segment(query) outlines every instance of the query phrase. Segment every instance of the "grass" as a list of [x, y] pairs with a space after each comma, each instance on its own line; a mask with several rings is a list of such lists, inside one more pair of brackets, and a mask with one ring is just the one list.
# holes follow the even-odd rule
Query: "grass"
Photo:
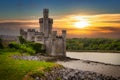
[[25, 75], [31, 72], [37, 72], [39, 71], [41, 73], [43, 69], [48, 70], [49, 70], [49, 68], [53, 67], [57, 64], [50, 62], [38, 61], [34, 61], [20, 60], [16, 60], [11, 57], [11, 56], [16, 55], [21, 55], [21, 53], [17, 51], [4, 50], [0, 50], [0, 80], [24, 80], [22, 79], [26, 76]]

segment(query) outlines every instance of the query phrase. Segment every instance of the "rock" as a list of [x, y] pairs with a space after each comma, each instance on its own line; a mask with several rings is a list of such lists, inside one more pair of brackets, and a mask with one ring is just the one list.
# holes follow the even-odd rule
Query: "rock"
[[[94, 72], [84, 71], [77, 70], [65, 68], [61, 69], [53, 69], [52, 71], [48, 72], [45, 73], [45, 80], [57, 80], [59, 78], [62, 80], [118, 80], [120, 79], [110, 76], [108, 76], [100, 74]], [[35, 80], [37, 80], [36, 78]], [[42, 80], [41, 78], [40, 80]]]

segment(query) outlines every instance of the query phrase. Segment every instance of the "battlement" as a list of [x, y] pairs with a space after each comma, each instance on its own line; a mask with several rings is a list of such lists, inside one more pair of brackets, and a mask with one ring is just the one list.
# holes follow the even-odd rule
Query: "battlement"
[[56, 38], [62, 38], [60, 39], [64, 38], [60, 35], [57, 35]]
[[35, 32], [35, 35], [45, 35], [41, 32]]
[[66, 30], [62, 30], [62, 34], [58, 35], [57, 32], [58, 31], [52, 31], [52, 37], [55, 38], [65, 38], [66, 36]]
[[26, 31], [31, 32], [35, 32], [35, 29], [29, 29]]

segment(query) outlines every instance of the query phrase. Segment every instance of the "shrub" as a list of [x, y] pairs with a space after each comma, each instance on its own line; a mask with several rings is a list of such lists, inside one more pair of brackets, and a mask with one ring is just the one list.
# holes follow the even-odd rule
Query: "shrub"
[[18, 44], [15, 42], [11, 42], [8, 46], [9, 48], [20, 49], [20, 44]]
[[21, 52], [25, 52], [31, 54], [32, 55], [36, 53], [36, 51], [30, 47], [28, 47], [24, 44], [18, 44], [15, 42], [13, 42], [8, 45], [9, 47], [10, 48], [18, 50]]
[[21, 52], [26, 52], [30, 54], [41, 53], [45, 53], [45, 50], [43, 49], [43, 45], [39, 43], [31, 42], [26, 40], [21, 36], [19, 36], [19, 38], [20, 44], [19, 44], [15, 42], [13, 42], [8, 45], [10, 47], [8, 48], [13, 48], [20, 51]]
[[41, 52], [42, 54], [43, 50], [43, 45], [39, 43], [31, 43], [31, 46], [36, 52], [37, 53]]

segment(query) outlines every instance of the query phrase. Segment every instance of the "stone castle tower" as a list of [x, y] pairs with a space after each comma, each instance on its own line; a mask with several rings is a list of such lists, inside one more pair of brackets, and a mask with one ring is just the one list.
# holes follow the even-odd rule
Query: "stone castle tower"
[[52, 32], [52, 29], [53, 19], [49, 18], [49, 10], [48, 9], [44, 9], [43, 12], [43, 18], [41, 18], [39, 19], [40, 27], [40, 32], [43, 32], [45, 37], [49, 37]]
[[46, 52], [47, 53], [52, 56], [66, 56], [66, 30], [62, 30], [62, 34], [58, 36], [57, 33], [57, 31], [52, 31], [52, 29], [53, 19], [49, 18], [49, 9], [43, 9], [43, 18], [41, 18], [39, 19], [40, 27], [40, 32], [36, 31], [34, 30], [36, 29], [29, 29], [26, 31], [22, 29], [20, 29], [20, 35], [25, 39], [29, 41], [37, 42], [38, 43], [42, 43], [44, 45]]

